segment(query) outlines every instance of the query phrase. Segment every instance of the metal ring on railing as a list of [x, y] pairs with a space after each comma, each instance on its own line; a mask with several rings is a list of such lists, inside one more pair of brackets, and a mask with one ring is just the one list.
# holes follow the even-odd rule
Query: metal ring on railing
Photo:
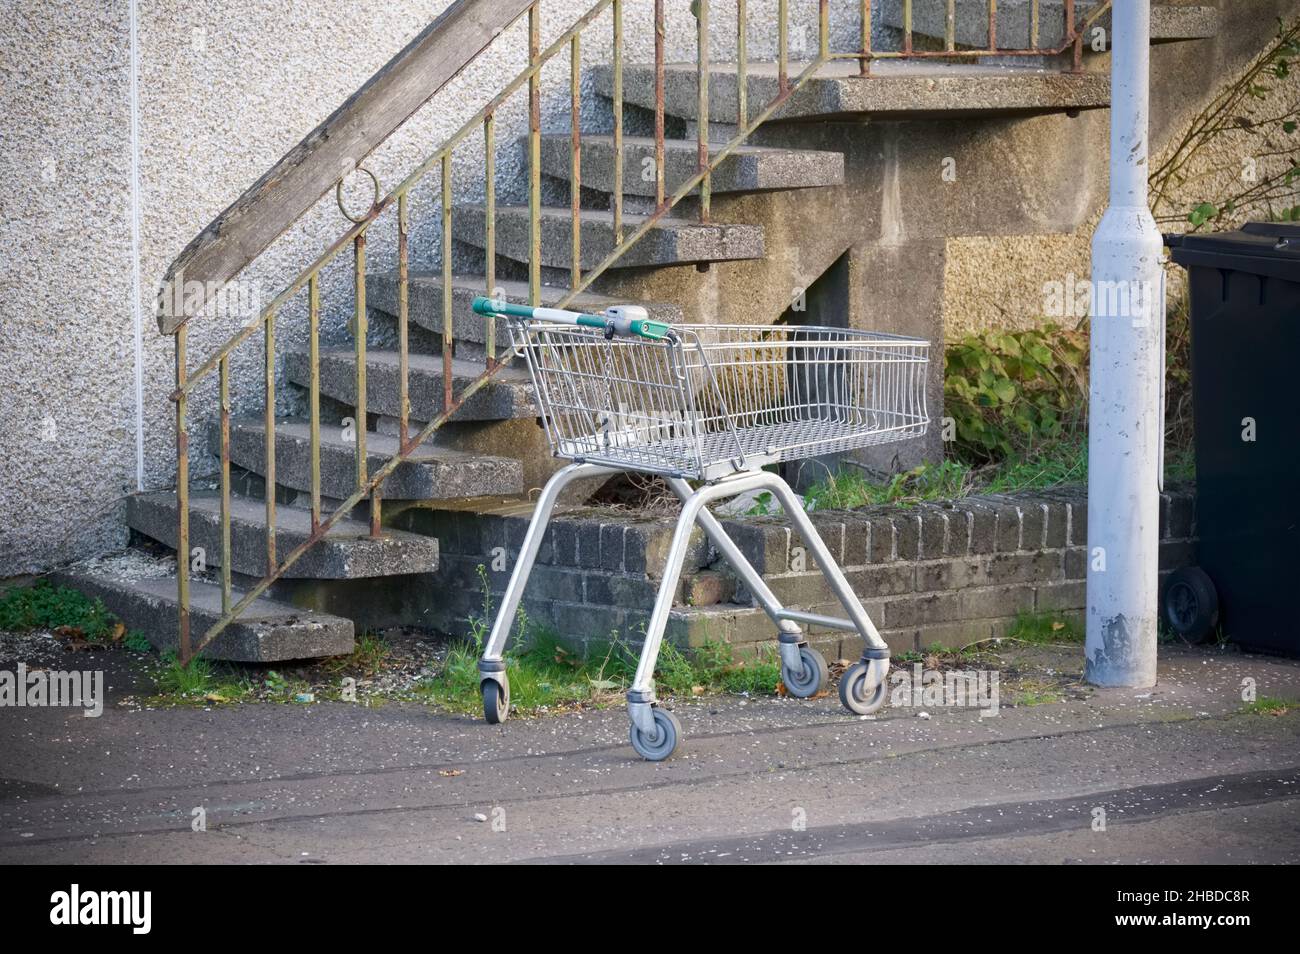
[[341, 177], [336, 186], [336, 202], [341, 212], [347, 219], [355, 224], [360, 224], [366, 221], [379, 205], [380, 197], [380, 186], [377, 178], [373, 172], [363, 166], [359, 165], [354, 169], [370, 177], [373, 187], [373, 197], [371, 205], [364, 215], [356, 218], [349, 213], [344, 205], [342, 191], [347, 176]]

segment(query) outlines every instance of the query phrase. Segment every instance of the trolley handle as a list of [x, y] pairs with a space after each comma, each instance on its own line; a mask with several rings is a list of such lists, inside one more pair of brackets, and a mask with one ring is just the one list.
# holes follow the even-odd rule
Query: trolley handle
[[552, 308], [527, 306], [479, 296], [473, 300], [472, 309], [478, 314], [486, 316], [503, 316], [597, 329], [603, 331], [608, 339], [615, 336], [636, 337], [648, 340], [676, 340], [676, 335], [670, 325], [649, 319], [644, 308], [633, 305], [612, 306], [600, 316]]

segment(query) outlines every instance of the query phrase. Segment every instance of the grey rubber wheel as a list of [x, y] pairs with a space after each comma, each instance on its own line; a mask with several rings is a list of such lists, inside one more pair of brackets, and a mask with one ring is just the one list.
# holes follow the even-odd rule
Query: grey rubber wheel
[[508, 718], [510, 707], [510, 699], [508, 679], [502, 673], [502, 683], [489, 679], [484, 679], [481, 683], [481, 689], [485, 721], [489, 724], [501, 724]]
[[792, 673], [783, 665], [781, 669], [781, 679], [790, 695], [799, 698], [810, 698], [822, 690], [828, 681], [828, 667], [824, 656], [817, 650], [807, 646], [800, 647], [801, 672]]
[[662, 761], [672, 756], [682, 735], [680, 723], [672, 713], [659, 707], [654, 707], [652, 711], [655, 723], [655, 735], [649, 736], [641, 731], [635, 723], [630, 724], [630, 742], [638, 754], [650, 761]]
[[886, 695], [886, 680], [882, 678], [879, 683], [873, 686], [869, 684], [870, 676], [870, 666], [864, 662], [858, 662], [848, 668], [841, 678], [839, 685], [839, 693], [841, 701], [845, 708], [859, 715], [873, 714], [883, 706]]

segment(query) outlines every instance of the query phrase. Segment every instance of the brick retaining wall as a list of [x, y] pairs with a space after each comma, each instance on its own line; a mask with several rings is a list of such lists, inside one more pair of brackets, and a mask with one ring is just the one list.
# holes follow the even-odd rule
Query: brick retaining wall
[[[1024, 495], [986, 496], [906, 508], [887, 506], [813, 513], [811, 517], [890, 646], [898, 653], [936, 645], [956, 646], [1006, 631], [1019, 612], [1052, 612], [1081, 620], [1085, 603], [1086, 491], [1081, 487], [1063, 487]], [[578, 644], [608, 640], [612, 632], [635, 644], [650, 613], [673, 530], [673, 515], [646, 517], [620, 510], [582, 508], [557, 516], [545, 539], [525, 597], [527, 615]], [[493, 514], [435, 510], [422, 530], [438, 535], [442, 553], [432, 625], [454, 632], [464, 632], [466, 616], [481, 612], [482, 593], [477, 566], [487, 566], [494, 603], [498, 602], [527, 526], [528, 507]], [[775, 629], [697, 530], [688, 553], [668, 636], [681, 646], [697, 646], [708, 640], [726, 639], [743, 652], [774, 639]], [[778, 517], [739, 517], [721, 522], [785, 604], [829, 615], [843, 614], [801, 541]], [[1161, 574], [1195, 560], [1194, 498], [1187, 487], [1162, 494], [1160, 561]], [[860, 639], [813, 629], [813, 642], [832, 658], [857, 656]], [[505, 547], [505, 570], [491, 571], [494, 548]]]

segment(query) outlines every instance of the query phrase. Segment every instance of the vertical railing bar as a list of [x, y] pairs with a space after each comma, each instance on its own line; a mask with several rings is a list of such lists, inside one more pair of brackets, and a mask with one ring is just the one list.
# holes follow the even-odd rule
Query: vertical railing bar
[[1082, 34], [1077, 31], [1075, 4], [1075, 0], [1065, 0], [1065, 13], [1067, 36], [1073, 41], [1072, 72], [1079, 72], [1082, 68]]
[[452, 172], [451, 155], [449, 151], [443, 155], [441, 163], [441, 221], [442, 261], [442, 336], [443, 400], [444, 412], [450, 413], [453, 402], [453, 366], [454, 340], [452, 272]]
[[1031, 0], [1030, 5], [1030, 48], [1036, 51], [1039, 47], [1040, 27], [1040, 0]]
[[616, 247], [623, 242], [623, 108], [624, 104], [623, 79], [623, 37], [622, 0], [613, 0], [611, 9], [613, 34], [612, 66], [613, 98], [613, 158], [612, 213], [613, 242]]
[[788, 90], [788, 36], [787, 13], [787, 0], [778, 0], [778, 93], [783, 96]]
[[707, 172], [709, 165], [709, 73], [708, 0], [696, 0], [697, 16], [697, 171], [706, 173], [699, 185], [700, 195], [699, 218], [700, 223], [709, 223], [711, 199], [711, 177]]
[[355, 332], [355, 392], [354, 409], [355, 471], [357, 486], [363, 486], [367, 480], [366, 438], [367, 430], [367, 345], [368, 321], [365, 300], [365, 274], [366, 232], [362, 231], [354, 240], [355, 302], [354, 326]]
[[[580, 35], [575, 33], [571, 41], [570, 76], [571, 144], [570, 179], [571, 221], [571, 283], [574, 288], [581, 282], [581, 154], [582, 148], [581, 125], [581, 92], [580, 88], [581, 66]], [[621, 164], [622, 155], [615, 155], [614, 162]]]
[[276, 434], [275, 425], [276, 395], [275, 352], [275, 325], [277, 313], [273, 311], [267, 315], [264, 325], [264, 432], [265, 443], [264, 480], [265, 523], [267, 574], [274, 572], [276, 565]]
[[398, 425], [399, 449], [405, 451], [409, 435], [409, 245], [408, 194], [404, 192], [399, 196], [398, 207], [398, 342], [399, 349], [398, 390], [399, 418]]
[[178, 393], [176, 401], [177, 489], [178, 518], [176, 559], [177, 563], [178, 632], [179, 659], [183, 665], [188, 663], [191, 655], [189, 561], [189, 461], [187, 420], [188, 396], [183, 389], [187, 379], [186, 362], [187, 324], [182, 323], [175, 333], [175, 376]]
[[956, 41], [956, 0], [947, 0], [945, 18], [945, 49], [950, 52], [955, 51]]
[[[665, 202], [665, 99], [664, 51], [665, 35], [663, 0], [655, 0], [654, 7], [655, 116], [654, 121], [656, 181], [656, 211], [662, 210]], [[738, 0], [743, 11], [744, 0]], [[743, 51], [740, 60], [743, 71]]]
[[903, 0], [903, 29], [904, 33], [903, 44], [903, 50], [905, 54], [910, 54], [913, 50], [913, 13], [912, 0]]
[[870, 76], [870, 64], [872, 52], [872, 7], [871, 0], [862, 0], [861, 25], [861, 37], [862, 55], [860, 61], [860, 76]]
[[[532, 306], [540, 306], [541, 270], [541, 232], [540, 131], [540, 68], [530, 74], [529, 83], [529, 302]], [[540, 51], [540, 20], [539, 3], [534, 3], [529, 9], [528, 31], [529, 67], [536, 67]]]
[[996, 22], [997, 0], [988, 0], [988, 48], [991, 52], [997, 50], [997, 31]]
[[819, 0], [819, 58], [824, 59], [829, 58], [829, 0]]
[[230, 612], [232, 583], [231, 512], [230, 401], [228, 356], [222, 356], [218, 366], [219, 378], [220, 438], [220, 525], [221, 547], [221, 611], [224, 616]]
[[320, 371], [319, 326], [320, 302], [318, 275], [313, 273], [309, 281], [309, 398], [311, 526], [313, 534], [318, 530], [321, 520], [321, 467], [320, 460], [321, 446], [320, 423]]
[[[489, 113], [484, 117], [485, 179], [485, 292], [489, 298], [495, 297], [495, 258], [496, 230], [495, 214], [496, 210], [495, 177], [495, 113]], [[487, 318], [486, 331], [486, 366], [490, 370], [496, 361], [496, 318], [493, 314]]]

